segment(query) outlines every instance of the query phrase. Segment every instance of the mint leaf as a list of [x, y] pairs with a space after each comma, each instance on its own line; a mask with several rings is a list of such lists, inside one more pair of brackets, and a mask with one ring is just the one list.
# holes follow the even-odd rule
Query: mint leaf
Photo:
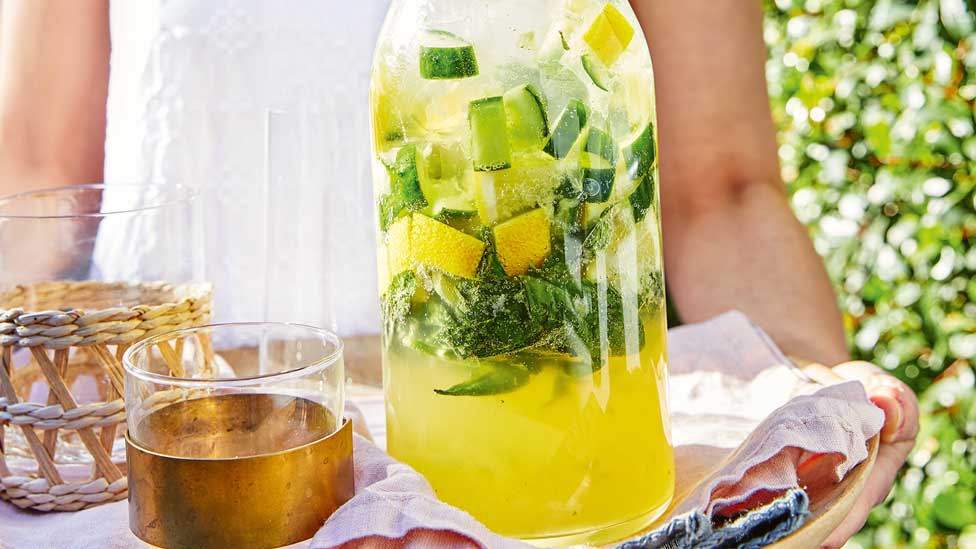
[[645, 275], [641, 281], [639, 293], [639, 307], [641, 311], [648, 310], [655, 311], [664, 305], [665, 298], [664, 281], [663, 274], [659, 271], [654, 271]]
[[530, 372], [526, 367], [520, 364], [499, 362], [491, 364], [485, 367], [483, 372], [468, 381], [443, 390], [436, 389], [435, 393], [446, 396], [482, 396], [502, 394], [511, 392], [526, 384], [530, 377]]
[[508, 276], [498, 257], [491, 227], [482, 227], [478, 236], [486, 244], [484, 254], [477, 270], [479, 278], [488, 279], [504, 279]]
[[605, 209], [590, 230], [583, 243], [584, 249], [591, 253], [596, 251], [605, 250], [609, 246], [613, 231], [613, 218], [615, 206]]
[[456, 321], [443, 326], [438, 334], [441, 344], [462, 358], [478, 357], [485, 358], [514, 352], [529, 347], [540, 339], [542, 327], [532, 320], [528, 310], [525, 288], [519, 279], [493, 278], [478, 280], [463, 279], [450, 277], [454, 290], [453, 295], [445, 303], [451, 310]]
[[382, 310], [385, 329], [388, 336], [392, 335], [397, 324], [405, 319], [411, 310], [412, 300], [418, 289], [418, 281], [416, 275], [411, 271], [404, 271], [396, 276], [391, 282], [384, 297], [382, 304]]

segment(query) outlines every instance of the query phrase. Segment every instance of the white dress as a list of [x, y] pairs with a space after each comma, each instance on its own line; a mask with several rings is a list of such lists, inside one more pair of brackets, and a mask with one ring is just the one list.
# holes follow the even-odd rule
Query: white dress
[[[369, 152], [368, 87], [372, 50], [390, 0], [343, 2], [332, 0], [116, 0], [111, 3], [112, 48], [105, 163], [105, 182], [179, 182], [205, 191], [206, 277], [215, 284], [218, 320], [286, 320], [337, 327], [345, 335], [377, 331], [378, 315]], [[117, 275], [126, 254], [152, 254], [153, 242], [128, 242], [126, 235], [99, 235], [97, 260], [106, 276]], [[269, 108], [286, 112], [274, 118], [276, 130], [267, 149], [275, 151], [267, 178], [265, 128]]]

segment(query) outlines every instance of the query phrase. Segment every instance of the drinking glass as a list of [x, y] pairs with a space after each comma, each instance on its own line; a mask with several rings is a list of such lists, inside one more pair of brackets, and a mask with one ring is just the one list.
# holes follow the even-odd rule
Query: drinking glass
[[0, 424], [0, 496], [20, 507], [43, 511], [75, 510], [126, 497], [123, 430], [116, 428], [124, 419], [122, 353], [136, 341], [163, 331], [208, 323], [211, 309], [211, 287], [203, 281], [203, 248], [198, 193], [177, 184], [90, 184], [29, 192], [0, 198]]
[[344, 160], [336, 158], [329, 145], [336, 128], [335, 120], [324, 115], [321, 106], [301, 103], [286, 110], [276, 109], [267, 111], [265, 129], [266, 157], [264, 195], [264, 257], [268, 258], [265, 270], [264, 321], [298, 322], [335, 329], [338, 302], [334, 293], [336, 267], [330, 259], [345, 256], [339, 222], [345, 217], [339, 213], [335, 172]]
[[311, 538], [329, 516], [352, 495], [352, 444], [350, 423], [342, 419], [344, 401], [342, 341], [331, 332], [303, 325], [277, 323], [221, 324], [180, 330], [145, 339], [125, 353], [130, 495], [130, 529], [143, 540], [162, 547], [276, 547]]

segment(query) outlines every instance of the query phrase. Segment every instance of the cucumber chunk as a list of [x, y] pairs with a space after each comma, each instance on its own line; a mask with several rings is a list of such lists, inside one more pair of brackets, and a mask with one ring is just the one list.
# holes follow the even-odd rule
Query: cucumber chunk
[[652, 177], [648, 174], [640, 182], [631, 194], [629, 200], [633, 213], [635, 223], [639, 223], [643, 220], [651, 206], [653, 200], [654, 184]]
[[511, 168], [511, 148], [507, 133], [507, 120], [503, 98], [499, 96], [484, 98], [471, 102], [469, 108], [469, 120], [472, 137], [473, 161], [475, 171], [496, 171]]
[[584, 167], [581, 171], [584, 201], [591, 203], [600, 203], [608, 201], [612, 194], [615, 180], [615, 170], [604, 168], [588, 168]]
[[466, 175], [470, 173], [471, 169], [469, 157], [462, 143], [458, 141], [445, 143], [430, 143], [424, 147], [423, 162], [426, 172], [421, 174], [432, 180], [463, 180]]
[[565, 234], [571, 237], [579, 239], [585, 236], [584, 225], [584, 212], [583, 205], [578, 198], [560, 198], [556, 201], [555, 210], [555, 220], [554, 225]]
[[525, 149], [536, 150], [541, 149], [549, 135], [549, 127], [545, 109], [545, 103], [539, 91], [530, 83], [511, 90], [503, 94], [509, 132], [513, 146], [519, 149]]
[[623, 150], [624, 160], [626, 164], [628, 173], [632, 180], [636, 181], [641, 178], [648, 176], [656, 160], [656, 147], [655, 132], [653, 123], [648, 123], [638, 136]]
[[587, 136], [584, 142], [583, 151], [597, 156], [607, 161], [612, 166], [616, 164], [617, 158], [617, 145], [609, 133], [598, 128], [592, 127], [587, 130]]
[[382, 231], [386, 232], [393, 222], [406, 211], [418, 211], [428, 206], [427, 200], [421, 188], [419, 171], [417, 161], [417, 149], [415, 145], [408, 145], [403, 147], [398, 151], [395, 162], [391, 166], [387, 166], [392, 182], [391, 191], [380, 199], [379, 208], [379, 220]]
[[434, 218], [442, 222], [449, 223], [450, 221], [471, 219], [477, 215], [477, 210], [461, 209], [456, 209], [444, 207], [439, 209], [435, 214]]
[[446, 219], [457, 220], [476, 215], [475, 205], [470, 183], [473, 179], [473, 172], [466, 154], [459, 143], [431, 143], [425, 147], [419, 167], [421, 189], [429, 205], [421, 213], [442, 221]]
[[581, 177], [574, 177], [573, 172], [568, 172], [561, 176], [559, 184], [555, 190], [555, 196], [559, 198], [570, 199], [580, 198], [582, 186]]
[[590, 53], [587, 53], [582, 56], [582, 65], [584, 70], [598, 88], [604, 91], [610, 91], [610, 82], [611, 76], [609, 71], [595, 55]]
[[452, 180], [431, 180], [422, 186], [429, 206], [421, 212], [441, 221], [467, 219], [477, 215], [473, 196], [457, 182]]
[[544, 149], [546, 153], [558, 159], [565, 158], [573, 148], [587, 122], [588, 114], [586, 106], [580, 101], [574, 99], [569, 102], [560, 116]]
[[422, 78], [430, 80], [460, 79], [472, 77], [479, 74], [479, 70], [476, 56], [473, 46], [453, 34], [443, 31], [428, 31], [420, 50], [419, 66]]
[[616, 151], [611, 152], [607, 151], [608, 145], [613, 143], [609, 136], [600, 130], [591, 128], [588, 132], [588, 136], [582, 146], [583, 150], [579, 158], [583, 200], [588, 203], [600, 203], [607, 202], [613, 193], [616, 176]]

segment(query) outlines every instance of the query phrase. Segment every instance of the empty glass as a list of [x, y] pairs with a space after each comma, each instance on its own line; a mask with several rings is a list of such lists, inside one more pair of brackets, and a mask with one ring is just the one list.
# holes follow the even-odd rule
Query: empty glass
[[197, 193], [180, 185], [150, 184], [92, 184], [29, 192], [0, 199], [0, 418], [6, 419], [0, 427], [0, 473], [25, 479], [21, 485], [0, 484], [0, 498], [33, 510], [74, 510], [126, 497], [121, 431], [116, 427], [125, 420], [121, 356], [131, 344], [162, 332], [207, 323], [211, 313], [211, 287], [203, 281], [203, 237]]

